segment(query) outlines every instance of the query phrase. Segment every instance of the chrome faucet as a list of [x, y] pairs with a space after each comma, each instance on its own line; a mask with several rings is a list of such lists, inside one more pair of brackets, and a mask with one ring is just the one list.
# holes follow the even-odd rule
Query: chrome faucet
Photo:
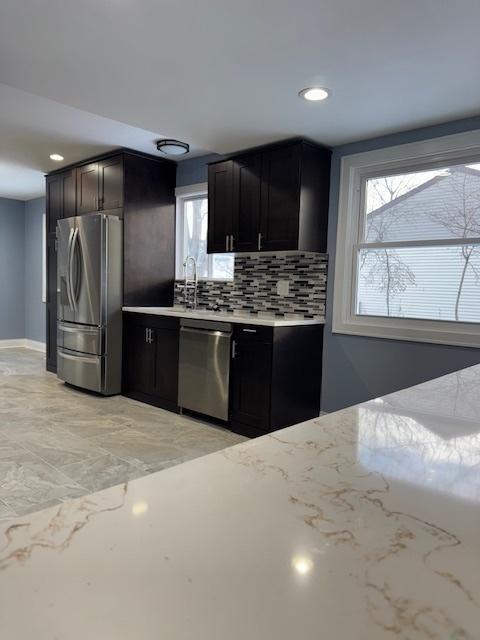
[[[183, 264], [184, 270], [184, 293], [185, 307], [195, 309], [197, 308], [197, 291], [198, 287], [197, 264], [196, 258], [190, 255], [186, 257], [186, 258]], [[188, 277], [188, 268], [190, 262], [193, 266], [193, 273], [191, 278]], [[193, 293], [193, 300], [191, 300], [190, 292]]]

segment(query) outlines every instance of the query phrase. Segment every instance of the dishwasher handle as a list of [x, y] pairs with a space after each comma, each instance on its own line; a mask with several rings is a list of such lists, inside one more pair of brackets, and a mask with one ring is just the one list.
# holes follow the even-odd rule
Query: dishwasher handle
[[181, 332], [197, 334], [223, 337], [227, 338], [231, 337], [232, 333], [230, 332], [217, 330], [199, 329], [187, 327], [181, 327]]

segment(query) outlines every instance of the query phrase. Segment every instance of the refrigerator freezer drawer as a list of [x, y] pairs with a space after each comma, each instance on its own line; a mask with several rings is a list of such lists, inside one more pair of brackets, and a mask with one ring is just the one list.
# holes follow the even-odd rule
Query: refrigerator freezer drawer
[[57, 374], [59, 378], [68, 383], [82, 388], [101, 393], [103, 392], [102, 375], [104, 368], [104, 357], [95, 355], [81, 354], [69, 351], [59, 348], [57, 352], [57, 359], [58, 367]]
[[102, 355], [102, 327], [97, 327], [84, 325], [80, 325], [72, 323], [58, 322], [57, 329], [57, 341], [58, 347], [87, 354]]

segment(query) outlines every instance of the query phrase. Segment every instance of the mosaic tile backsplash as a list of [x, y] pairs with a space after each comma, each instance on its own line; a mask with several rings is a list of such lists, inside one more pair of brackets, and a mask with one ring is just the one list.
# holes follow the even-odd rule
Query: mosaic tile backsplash
[[[324, 317], [328, 259], [325, 254], [298, 253], [270, 255], [255, 254], [235, 256], [234, 280], [229, 282], [207, 281], [198, 281], [198, 308], [218, 309], [222, 311], [243, 311], [257, 314], [263, 311], [281, 317], [294, 315], [309, 318]], [[175, 305], [184, 305], [183, 281], [177, 280], [175, 288]], [[280, 280], [289, 282], [289, 291], [288, 295], [278, 295], [276, 283]]]

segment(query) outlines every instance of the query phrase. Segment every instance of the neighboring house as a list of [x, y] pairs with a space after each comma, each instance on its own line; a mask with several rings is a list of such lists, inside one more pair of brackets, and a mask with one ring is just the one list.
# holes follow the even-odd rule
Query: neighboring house
[[[357, 303], [358, 312], [367, 315], [390, 316], [475, 322], [480, 322], [480, 247], [475, 245], [457, 246], [444, 246], [398, 247], [363, 251], [360, 256]], [[394, 242], [422, 240], [438, 240], [480, 237], [480, 171], [460, 165], [436, 176], [367, 214], [366, 223], [366, 242]]]

